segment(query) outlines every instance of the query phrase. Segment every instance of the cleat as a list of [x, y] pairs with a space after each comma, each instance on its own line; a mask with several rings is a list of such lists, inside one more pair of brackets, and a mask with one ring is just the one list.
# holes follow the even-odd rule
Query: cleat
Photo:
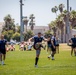
[[55, 60], [53, 56], [52, 59], [53, 60]]
[[38, 65], [35, 65], [36, 68], [38, 68]]
[[4, 65], [4, 62], [2, 61], [1, 65]]

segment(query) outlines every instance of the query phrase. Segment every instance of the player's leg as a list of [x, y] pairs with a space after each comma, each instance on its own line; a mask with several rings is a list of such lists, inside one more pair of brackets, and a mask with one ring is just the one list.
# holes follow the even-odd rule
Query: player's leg
[[74, 54], [76, 57], [76, 46], [74, 49]]
[[52, 55], [52, 60], [54, 60], [54, 56], [56, 52], [57, 51], [52, 51], [51, 57]]
[[71, 57], [73, 53], [73, 49], [75, 48], [71, 47]]
[[59, 53], [59, 45], [60, 44], [56, 45], [56, 53]]
[[50, 55], [49, 54], [48, 59], [50, 59], [51, 55], [51, 50], [52, 52], [51, 47], [48, 47], [48, 52]]
[[2, 62], [2, 53], [0, 51], [0, 65]]
[[6, 58], [6, 50], [3, 50], [3, 52], [2, 57], [3, 55], [2, 61], [2, 65], [4, 65], [4, 62]]
[[58, 53], [58, 45], [56, 43], [56, 53]]
[[41, 47], [45, 50], [46, 47], [41, 44], [40, 47]]
[[36, 50], [36, 55], [35, 62], [35, 66], [36, 68], [38, 63], [39, 57], [41, 50]]
[[51, 57], [52, 55], [52, 60], [54, 60], [54, 56], [56, 52], [56, 47], [55, 49], [52, 45], [51, 47], [52, 51]]
[[59, 52], [59, 43], [57, 47], [58, 47], [58, 54]]
[[3, 54], [3, 59], [5, 62], [6, 56], [6, 54]]
[[59, 43], [57, 46], [57, 51], [59, 54]]
[[47, 52], [48, 54], [48, 49], [49, 49], [47, 45]]

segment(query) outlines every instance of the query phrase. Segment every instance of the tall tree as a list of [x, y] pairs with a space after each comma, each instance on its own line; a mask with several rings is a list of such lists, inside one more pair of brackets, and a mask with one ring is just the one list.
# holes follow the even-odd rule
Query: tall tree
[[15, 27], [14, 20], [11, 16], [10, 14], [9, 14], [5, 16], [4, 19], [5, 25], [3, 30], [14, 30], [15, 32]]
[[53, 31], [53, 33], [56, 33], [57, 28], [56, 25], [56, 21], [52, 21], [49, 25], [49, 26]]
[[30, 23], [29, 24], [31, 28], [32, 31], [34, 28], [35, 23], [34, 22], [34, 18], [35, 20], [34, 14], [31, 14], [29, 18], [30, 18]]
[[25, 31], [27, 32], [27, 28], [28, 22], [27, 15], [24, 19], [23, 17], [23, 22], [26, 27]]
[[5, 16], [4, 19], [5, 25], [3, 27], [2, 33], [3, 33], [8, 41], [11, 41], [9, 40], [13, 37], [12, 36], [15, 32], [15, 27], [14, 20], [11, 16], [10, 14], [9, 14]]
[[57, 17], [57, 15], [58, 7], [56, 6], [52, 8], [51, 11], [56, 14], [56, 19]]
[[64, 4], [60, 4], [59, 6], [59, 10], [62, 15], [63, 9], [65, 7]]
[[76, 11], [73, 10], [73, 12], [72, 10], [69, 16], [70, 16], [70, 19], [69, 19], [71, 23], [71, 27], [73, 28], [76, 27]]
[[24, 35], [24, 40], [26, 41], [34, 35], [33, 31], [31, 30], [27, 30], [26, 34], [25, 32]]

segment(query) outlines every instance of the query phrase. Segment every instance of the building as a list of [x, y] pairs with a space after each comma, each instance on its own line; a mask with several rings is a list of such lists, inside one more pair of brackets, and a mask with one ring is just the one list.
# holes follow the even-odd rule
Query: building
[[[34, 26], [34, 30], [33, 31], [35, 35], [39, 32], [41, 32], [43, 34], [50, 29], [49, 28], [48, 26]], [[27, 29], [28, 30], [30, 30], [30, 26], [27, 26]], [[26, 30], [25, 31], [26, 28], [24, 28], [24, 30], [25, 32]]]

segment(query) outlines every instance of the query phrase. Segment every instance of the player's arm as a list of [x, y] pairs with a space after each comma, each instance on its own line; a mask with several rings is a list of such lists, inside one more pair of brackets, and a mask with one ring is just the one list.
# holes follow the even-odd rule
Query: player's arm
[[50, 41], [50, 38], [48, 38], [47, 41]]
[[48, 38], [47, 40], [44, 36], [43, 39], [46, 43], [48, 40]]
[[31, 42], [33, 39], [33, 37], [29, 39], [28, 42]]
[[6, 46], [8, 47], [9, 44], [8, 43], [6, 39]]

